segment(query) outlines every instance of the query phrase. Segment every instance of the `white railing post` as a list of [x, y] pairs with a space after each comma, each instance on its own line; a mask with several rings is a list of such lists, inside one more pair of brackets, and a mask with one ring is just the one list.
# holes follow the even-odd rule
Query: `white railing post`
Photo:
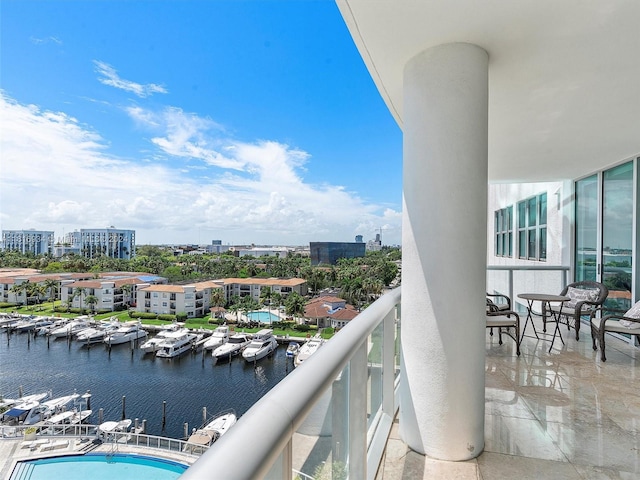
[[366, 478], [367, 440], [367, 392], [368, 374], [367, 347], [368, 337], [359, 347], [349, 362], [349, 369], [350, 373], [349, 380], [349, 478], [360, 479]]

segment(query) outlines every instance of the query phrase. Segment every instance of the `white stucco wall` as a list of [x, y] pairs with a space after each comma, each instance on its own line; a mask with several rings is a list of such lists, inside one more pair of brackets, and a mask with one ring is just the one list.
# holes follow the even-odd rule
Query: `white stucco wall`
[[[570, 266], [571, 262], [570, 253], [571, 249], [572, 181], [560, 181], [560, 182], [501, 184], [490, 184], [488, 193], [487, 265], [542, 266]], [[517, 204], [521, 201], [546, 192], [547, 196], [547, 261], [537, 261], [518, 258]], [[514, 284], [514, 301], [524, 305], [524, 302], [518, 302], [517, 294], [526, 292], [549, 293], [559, 293], [563, 286], [563, 273], [556, 271], [544, 272], [516, 271], [513, 278]], [[495, 256], [495, 211], [508, 207], [513, 206], [513, 234], [512, 257]], [[495, 271], [487, 270], [487, 291], [508, 294], [508, 273], [503, 271]], [[572, 281], [569, 273], [568, 282]]]

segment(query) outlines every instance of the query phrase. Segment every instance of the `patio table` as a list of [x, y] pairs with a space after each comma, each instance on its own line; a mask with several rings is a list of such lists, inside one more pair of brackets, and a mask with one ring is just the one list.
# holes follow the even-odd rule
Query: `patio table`
[[[532, 311], [533, 303], [537, 301], [541, 302], [542, 308], [546, 305], [551, 313], [556, 325], [554, 330], [549, 352], [551, 352], [557, 333], [564, 346], [564, 343], [559, 326], [563, 303], [569, 301], [570, 297], [561, 295], [557, 295], [533, 293], [522, 293], [517, 296], [527, 302], [527, 318], [523, 330], [522, 337], [525, 337], [526, 328], [530, 320], [535, 333], [536, 338], [540, 340], [540, 335], [549, 335], [544, 333], [538, 335], [532, 316]], [[560, 303], [560, 308], [558, 312], [551, 310], [550, 305], [554, 302]]]

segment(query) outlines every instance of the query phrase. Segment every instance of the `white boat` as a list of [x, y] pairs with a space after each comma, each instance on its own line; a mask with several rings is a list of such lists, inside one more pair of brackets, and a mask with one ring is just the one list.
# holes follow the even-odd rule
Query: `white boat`
[[77, 413], [73, 411], [65, 411], [52, 416], [49, 419], [45, 420], [45, 425], [56, 425], [67, 424], [71, 423], [70, 421], [74, 416]]
[[76, 402], [80, 395], [76, 393], [72, 393], [74, 394], [54, 398], [52, 399], [41, 402], [41, 405], [45, 407], [49, 410], [54, 412], [58, 412], [64, 409], [72, 403]]
[[29, 331], [46, 326], [51, 325], [53, 322], [47, 317], [35, 317], [33, 318], [25, 319], [20, 321], [12, 327], [14, 331], [20, 333]]
[[77, 424], [82, 423], [92, 415], [92, 410], [83, 410], [79, 411], [74, 411], [74, 415], [70, 418], [69, 423], [72, 424]]
[[80, 320], [76, 319], [65, 324], [49, 332], [50, 337], [59, 338], [77, 335], [80, 332], [90, 327], [89, 323], [83, 319]]
[[243, 333], [237, 333], [231, 336], [230, 336], [227, 342], [213, 350], [212, 355], [215, 358], [223, 358], [235, 355], [241, 352], [243, 348], [247, 346], [250, 341], [248, 335]]
[[273, 334], [273, 329], [263, 329], [254, 334], [252, 341], [247, 345], [242, 354], [244, 359], [248, 362], [251, 362], [259, 360], [270, 354], [277, 349], [278, 344]]
[[147, 332], [141, 328], [139, 323], [123, 325], [113, 332], [104, 337], [103, 342], [108, 345], [114, 345], [126, 343], [135, 340], [147, 337]]
[[326, 341], [319, 336], [314, 336], [299, 348], [298, 352], [294, 360], [294, 365], [297, 367], [319, 349]]
[[156, 352], [156, 357], [171, 358], [178, 356], [191, 349], [192, 344], [198, 335], [190, 333], [186, 328], [175, 332], [168, 332], [165, 336], [165, 340], [159, 345], [160, 347]]
[[40, 412], [41, 410], [40, 402], [36, 401], [29, 401], [16, 404], [2, 414], [0, 418], [0, 424], [5, 425], [28, 425], [36, 423], [41, 420]]
[[199, 429], [194, 431], [189, 437], [182, 451], [191, 451], [199, 446], [209, 446], [218, 439], [232, 427], [236, 423], [237, 419], [235, 412], [232, 410], [217, 414], [212, 421]]
[[290, 358], [294, 358], [298, 353], [300, 347], [298, 343], [294, 341], [291, 341], [288, 345], [286, 352], [286, 356]]
[[146, 353], [151, 353], [155, 352], [161, 348], [161, 344], [167, 337], [168, 333], [176, 331], [178, 327], [176, 323], [168, 328], [166, 328], [158, 332], [156, 336], [147, 340], [146, 342], [142, 343], [139, 348]]
[[228, 341], [229, 337], [229, 327], [226, 325], [220, 325], [213, 331], [211, 336], [204, 342], [203, 347], [204, 350], [215, 349], [224, 344]]
[[70, 320], [66, 318], [60, 318], [56, 320], [51, 324], [43, 326], [37, 328], [36, 331], [38, 335], [47, 335], [51, 332], [61, 327], [62, 326], [67, 324]]

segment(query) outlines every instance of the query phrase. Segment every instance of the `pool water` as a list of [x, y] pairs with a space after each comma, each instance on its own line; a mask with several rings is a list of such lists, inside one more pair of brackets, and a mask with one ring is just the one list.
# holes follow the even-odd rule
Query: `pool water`
[[75, 480], [138, 480], [142, 478], [157, 480], [175, 480], [189, 467], [185, 465], [167, 460], [145, 456], [129, 454], [115, 454], [111, 455], [90, 453], [83, 455], [76, 455], [18, 462], [9, 480], [50, 480], [54, 479]]
[[277, 322], [281, 319], [276, 315], [266, 311], [254, 311], [246, 313], [249, 320], [256, 321], [269, 324], [273, 322]]

